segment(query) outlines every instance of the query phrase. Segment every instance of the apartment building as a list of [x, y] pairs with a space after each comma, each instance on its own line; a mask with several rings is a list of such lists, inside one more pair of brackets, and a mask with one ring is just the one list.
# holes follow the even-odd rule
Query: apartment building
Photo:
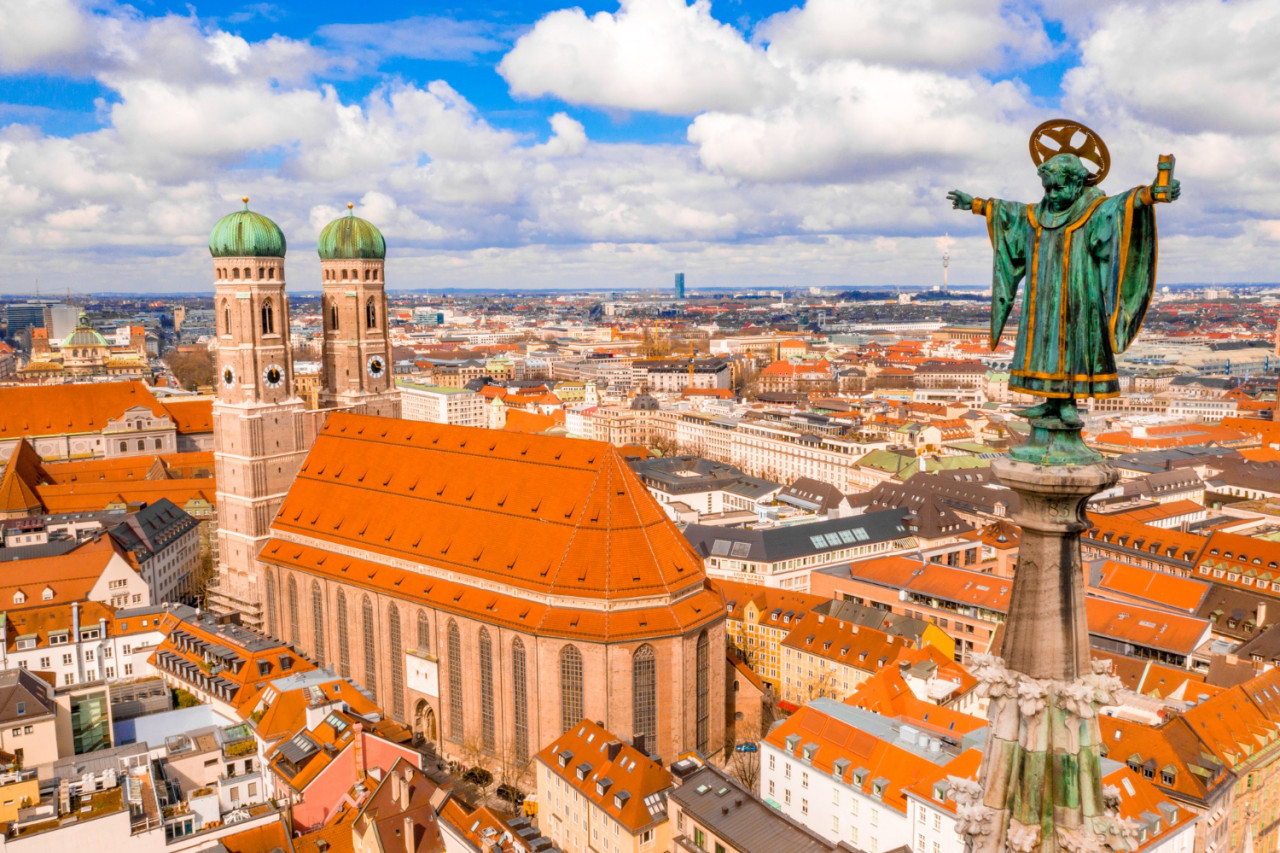
[[669, 772], [634, 746], [624, 743], [598, 724], [584, 719], [535, 756], [535, 777], [542, 832], [564, 850], [591, 850], [600, 853], [668, 853], [671, 837], [667, 815], [667, 796], [673, 786]]
[[485, 399], [475, 392], [461, 387], [449, 387], [441, 385], [424, 385], [406, 381], [397, 381], [401, 397], [402, 415], [403, 419], [464, 426], [483, 426], [485, 417]]
[[918, 545], [904, 522], [905, 511], [895, 509], [796, 525], [746, 529], [693, 524], [683, 530], [685, 537], [703, 560], [709, 577], [803, 592], [810, 591], [810, 574], [823, 568], [875, 556], [913, 551]]

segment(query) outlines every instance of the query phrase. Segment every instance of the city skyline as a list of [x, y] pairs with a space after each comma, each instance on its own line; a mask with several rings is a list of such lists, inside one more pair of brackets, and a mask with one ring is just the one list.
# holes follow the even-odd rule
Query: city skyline
[[953, 286], [980, 286], [989, 276], [981, 224], [950, 217], [943, 194], [954, 185], [1034, 201], [1039, 191], [1021, 139], [1041, 120], [1059, 113], [1086, 120], [1106, 138], [1116, 162], [1106, 186], [1112, 193], [1151, 179], [1150, 151], [1172, 151], [1197, 170], [1185, 173], [1187, 215], [1167, 224], [1162, 285], [1187, 281], [1266, 282], [1280, 209], [1263, 187], [1275, 165], [1263, 156], [1278, 129], [1267, 46], [1280, 18], [1263, 3], [1162, 5], [1159, 19], [1135, 7], [1046, 3], [1024, 8], [989, 2], [931, 5], [748, 2], [715, 4], [660, 0], [585, 4], [504, 2], [473, 16], [383, 4], [379, 21], [353, 23], [341, 7], [227, 3], [127, 5], [56, 2], [0, 11], [0, 184], [8, 188], [0, 294], [30, 293], [36, 276], [47, 291], [198, 291], [207, 284], [207, 229], [248, 193], [254, 207], [279, 221], [293, 247], [293, 285], [318, 282], [314, 234], [348, 202], [384, 230], [398, 263], [392, 288], [662, 288], [679, 269], [700, 286], [867, 286], [940, 284], [942, 253], [949, 250]]

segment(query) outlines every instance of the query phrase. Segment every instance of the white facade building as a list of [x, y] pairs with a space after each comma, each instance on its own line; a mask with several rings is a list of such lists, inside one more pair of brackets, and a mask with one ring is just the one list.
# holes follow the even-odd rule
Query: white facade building
[[438, 386], [426, 386], [400, 381], [397, 385], [401, 395], [402, 418], [410, 420], [465, 426], [481, 427], [485, 425], [485, 397], [467, 389]]

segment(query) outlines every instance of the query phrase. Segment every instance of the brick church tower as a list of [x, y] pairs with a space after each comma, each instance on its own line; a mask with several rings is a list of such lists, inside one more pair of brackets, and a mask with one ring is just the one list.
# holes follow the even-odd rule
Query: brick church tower
[[268, 537], [269, 527], [310, 446], [301, 428], [304, 403], [294, 392], [284, 260], [287, 242], [278, 226], [269, 218], [249, 210], [247, 197], [244, 209], [223, 217], [211, 232], [209, 244], [214, 263], [218, 393], [213, 407], [218, 515], [218, 574], [208, 600], [213, 609], [241, 613], [246, 624], [261, 625], [262, 598], [256, 555]]
[[241, 614], [245, 624], [277, 633], [269, 615], [275, 614], [274, 591], [265, 584], [258, 554], [269, 536], [269, 527], [330, 410], [399, 418], [399, 394], [392, 381], [391, 353], [384, 279], [385, 241], [375, 225], [349, 214], [330, 223], [320, 234], [318, 247], [323, 269], [323, 380], [320, 410], [309, 411], [295, 392], [284, 262], [287, 244], [281, 229], [271, 219], [249, 210], [247, 197], [244, 209], [221, 218], [210, 234], [209, 245], [214, 264], [218, 390], [214, 408], [215, 464], [218, 486], [218, 567], [207, 598], [210, 609]]
[[321, 259], [323, 300], [323, 380], [322, 405], [328, 408], [358, 409], [368, 414], [390, 417], [400, 417], [400, 400], [393, 383], [385, 285], [385, 241], [379, 230], [369, 222], [353, 215], [348, 204], [348, 215], [330, 222], [319, 234], [318, 251]]

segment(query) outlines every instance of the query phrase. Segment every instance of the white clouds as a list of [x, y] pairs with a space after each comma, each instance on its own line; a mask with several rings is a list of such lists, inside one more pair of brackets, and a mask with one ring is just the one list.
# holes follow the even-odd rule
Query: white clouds
[[92, 35], [90, 26], [77, 3], [72, 0], [5, 0], [0, 6], [0, 71], [18, 72], [51, 67], [75, 57], [89, 46]]
[[1280, 133], [1280, 64], [1275, 57], [1280, 38], [1280, 5], [1271, 0], [1248, 0], [1230, 5], [1211, 0], [1193, 0], [1156, 13], [1129, 6], [1117, 6], [1102, 16], [1096, 28], [1081, 44], [1082, 66], [1066, 75], [1068, 96], [1082, 104], [1105, 108], [1120, 106], [1137, 118], [1182, 133], [1216, 132], [1247, 135]]
[[[349, 201], [384, 231], [395, 255], [397, 286], [664, 283], [675, 265], [704, 282], [873, 284], [936, 278], [939, 233], [952, 231], [952, 281], [983, 281], [990, 261], [980, 220], [952, 212], [942, 196], [954, 184], [969, 191], [1032, 200], [1039, 190], [1025, 148], [1026, 133], [1051, 111], [1078, 116], [1102, 132], [1114, 154], [1112, 191], [1149, 179], [1157, 152], [1176, 152], [1185, 199], [1162, 215], [1162, 280], [1260, 278], [1279, 238], [1280, 85], [1270, 46], [1280, 41], [1274, 2], [1187, 0], [1157, 16], [1106, 5], [1068, 28], [1079, 33], [1082, 64], [1068, 75], [1062, 104], [1039, 104], [1017, 80], [999, 82], [983, 71], [1045, 55], [1044, 27], [991, 0], [838, 2], [814, 0], [761, 26], [755, 43], [714, 17], [706, 0], [625, 0], [614, 14], [551, 13], [536, 24], [499, 66], [516, 95], [550, 94], [572, 103], [691, 116], [684, 144], [609, 142], [563, 111], [532, 132], [510, 131], [448, 82], [383, 78], [368, 96], [343, 98], [325, 76], [362, 73], [392, 54], [423, 56], [445, 49], [389, 25], [324, 29], [320, 45], [282, 35], [255, 42], [193, 17], [147, 18], [123, 7], [88, 17], [66, 5], [83, 27], [66, 43], [34, 38], [15, 54], [0, 31], [0, 68], [84, 68], [113, 93], [100, 107], [103, 128], [61, 139], [16, 124], [0, 129], [0, 255], [18, 284], [38, 269], [44, 282], [99, 286], [96, 268], [148, 256], [156, 289], [207, 286], [206, 230], [246, 192], [291, 238], [291, 281], [306, 283], [315, 266], [310, 240]], [[420, 18], [418, 33], [458, 33], [456, 49], [483, 54], [499, 36], [484, 28]], [[381, 38], [401, 39], [378, 53]]]
[[791, 86], [786, 74], [769, 62], [763, 52], [747, 44], [737, 31], [712, 17], [710, 0], [696, 0], [689, 6], [682, 0], [622, 0], [617, 14], [602, 12], [590, 18], [577, 8], [552, 12], [537, 23], [503, 59], [497, 68], [517, 95], [535, 97], [549, 94], [568, 102], [625, 110], [642, 110], [687, 115], [705, 110], [748, 110], [758, 104], [775, 102], [786, 96]]
[[1053, 51], [1040, 19], [1028, 12], [1026, 5], [997, 0], [815, 0], [809, 0], [802, 6], [770, 18], [758, 29], [757, 36], [771, 44], [771, 52], [788, 58], [815, 61], [846, 59], [956, 71], [996, 68], [1013, 61], [1043, 60]]
[[317, 33], [320, 39], [330, 43], [340, 52], [357, 56], [367, 64], [376, 65], [389, 58], [398, 57], [427, 60], [468, 60], [505, 49], [507, 45], [505, 30], [488, 23], [477, 21], [462, 21], [441, 17], [415, 17], [396, 21], [367, 24], [332, 24], [321, 27]]

